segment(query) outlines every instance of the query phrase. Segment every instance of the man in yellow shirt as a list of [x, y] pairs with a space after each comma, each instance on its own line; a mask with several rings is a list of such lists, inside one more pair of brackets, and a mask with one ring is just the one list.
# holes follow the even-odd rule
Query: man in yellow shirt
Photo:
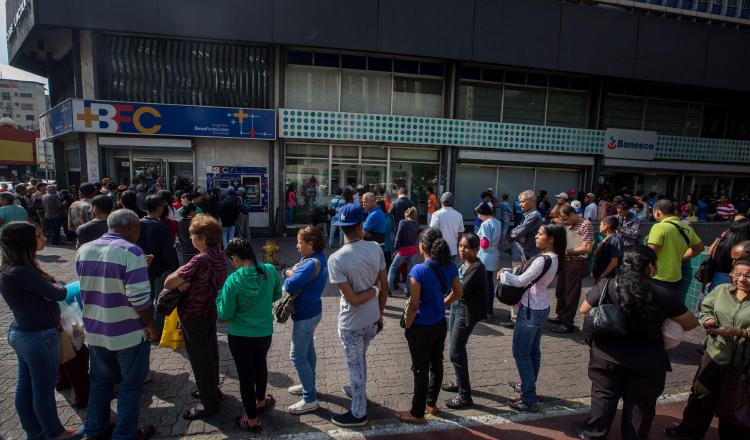
[[658, 223], [652, 226], [646, 244], [657, 253], [657, 271], [653, 278], [656, 282], [677, 293], [682, 276], [682, 262], [687, 261], [702, 253], [704, 249], [704, 244], [692, 228], [679, 220], [674, 203], [666, 199], [657, 201], [653, 208], [653, 214]]

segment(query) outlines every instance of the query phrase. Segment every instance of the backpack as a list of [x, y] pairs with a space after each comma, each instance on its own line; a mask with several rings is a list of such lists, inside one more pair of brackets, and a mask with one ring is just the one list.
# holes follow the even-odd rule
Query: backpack
[[[285, 323], [288, 319], [295, 311], [294, 302], [301, 292], [301, 290], [291, 293], [287, 292], [284, 290], [282, 294], [282, 298], [277, 301], [273, 306], [273, 312], [277, 322], [280, 323]], [[320, 272], [321, 262], [316, 258], [304, 258], [300, 263], [310, 260], [314, 262], [315, 267], [313, 275], [309, 282], [311, 282], [317, 278]]]

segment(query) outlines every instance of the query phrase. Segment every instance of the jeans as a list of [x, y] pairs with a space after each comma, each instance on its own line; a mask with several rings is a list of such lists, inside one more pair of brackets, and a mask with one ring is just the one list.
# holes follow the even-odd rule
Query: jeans
[[507, 241], [508, 239], [508, 231], [510, 227], [510, 220], [508, 219], [504, 219], [502, 220], [501, 233], [501, 242], [503, 243]]
[[240, 384], [240, 393], [247, 418], [254, 419], [258, 416], [257, 401], [265, 401], [268, 379], [267, 356], [272, 340], [272, 336], [260, 337], [246, 337], [229, 334], [228, 339], [229, 348], [235, 363]]
[[486, 294], [487, 298], [487, 315], [494, 315], [494, 280], [495, 282], [494, 272], [486, 271], [487, 285], [487, 290]]
[[444, 318], [434, 324], [425, 326], [414, 325], [404, 331], [407, 340], [412, 361], [412, 368], [414, 379], [414, 392], [410, 414], [418, 419], [424, 416], [426, 404], [435, 405], [441, 388], [443, 376], [443, 355], [445, 340], [447, 332], [447, 325]]
[[105, 438], [110, 424], [110, 406], [116, 381], [120, 378], [120, 388], [117, 401], [117, 417], [116, 424], [111, 436], [111, 440], [132, 440], [137, 438], [138, 420], [143, 389], [149, 366], [150, 344], [146, 339], [139, 344], [129, 348], [116, 351], [111, 351], [103, 347], [89, 346], [91, 385], [87, 416], [84, 427], [85, 436], [97, 438]]
[[366, 390], [367, 375], [366, 354], [367, 349], [371, 341], [377, 333], [377, 322], [362, 329], [354, 330], [339, 330], [340, 335], [346, 359], [351, 391], [351, 412], [354, 417], [359, 418], [366, 416], [367, 403]]
[[[512, 346], [512, 351], [521, 380], [522, 393], [521, 397], [528, 404], [537, 404], [536, 383], [540, 371], [541, 358], [540, 344], [543, 326], [550, 313], [550, 308], [539, 310], [529, 309], [524, 306], [519, 308], [513, 335]], [[530, 319], [527, 315], [530, 310]]]
[[[332, 248], [334, 247], [334, 243], [337, 242], [339, 247], [343, 246], [343, 240], [344, 236], [342, 231], [341, 231], [340, 227], [332, 225], [334, 220], [332, 220], [331, 223], [329, 237], [329, 247]], [[338, 234], [338, 241], [336, 238]]]
[[34, 332], [22, 332], [11, 327], [8, 331], [8, 343], [15, 350], [18, 361], [18, 376], [15, 399], [15, 407], [27, 439], [32, 440], [53, 438], [63, 432], [64, 428], [58, 417], [55, 396], [55, 386], [57, 379], [60, 351], [60, 337], [56, 328], [48, 329]]
[[427, 213], [426, 224], [426, 226], [430, 226], [433, 214], [429, 213]]
[[61, 237], [61, 230], [62, 218], [45, 218], [45, 223], [47, 235], [49, 239], [52, 244], [59, 244]]
[[458, 392], [460, 396], [467, 397], [471, 397], [471, 389], [469, 376], [468, 359], [466, 345], [474, 327], [466, 322], [466, 303], [459, 301], [452, 305], [448, 325], [448, 332], [450, 336], [450, 359], [456, 374], [456, 380], [459, 390]]
[[302, 398], [307, 403], [311, 403], [317, 400], [316, 381], [316, 367], [317, 359], [314, 342], [314, 335], [316, 328], [320, 321], [322, 314], [316, 315], [318, 316], [303, 320], [293, 320], [292, 336], [290, 354], [290, 358], [296, 370], [301, 382], [303, 391]]
[[[416, 254], [407, 257], [399, 255], [397, 252], [393, 261], [388, 270], [388, 284], [389, 288], [395, 284], [398, 272], [400, 267], [405, 260], [407, 264], [407, 273], [409, 273], [413, 267]], [[406, 288], [406, 292], [410, 292], [410, 284], [407, 279], [405, 290]]]
[[286, 225], [291, 225], [294, 223], [294, 219], [295, 207], [293, 206], [287, 206], [286, 209]]
[[237, 228], [234, 225], [230, 226], [222, 226], [222, 240], [224, 248], [226, 248], [227, 244], [234, 238], [235, 234], [235, 228]]

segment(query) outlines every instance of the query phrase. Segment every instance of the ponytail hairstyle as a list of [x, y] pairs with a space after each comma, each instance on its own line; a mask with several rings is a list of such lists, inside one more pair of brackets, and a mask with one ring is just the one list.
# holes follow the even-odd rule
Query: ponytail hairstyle
[[615, 290], [619, 303], [627, 318], [627, 325], [629, 333], [648, 337], [650, 339], [662, 339], [661, 331], [662, 317], [653, 300], [653, 288], [649, 279], [650, 266], [656, 262], [656, 253], [650, 248], [644, 245], [636, 245], [625, 248], [623, 262], [619, 272], [615, 279], [616, 281]]
[[226, 255], [230, 258], [234, 256], [241, 260], [251, 261], [253, 264], [258, 274], [262, 274], [267, 280], [269, 276], [264, 270], [257, 259], [250, 241], [242, 238], [233, 238], [227, 245], [225, 251]]
[[567, 235], [565, 227], [562, 223], [547, 223], [542, 226], [546, 235], [553, 240], [553, 249], [558, 258], [558, 265], [557, 272], [559, 273], [563, 271], [567, 246]]
[[446, 241], [442, 238], [442, 234], [438, 229], [429, 227], [423, 230], [419, 237], [419, 241], [423, 248], [428, 251], [430, 258], [439, 264], [444, 266], [451, 262], [451, 256], [450, 249]]

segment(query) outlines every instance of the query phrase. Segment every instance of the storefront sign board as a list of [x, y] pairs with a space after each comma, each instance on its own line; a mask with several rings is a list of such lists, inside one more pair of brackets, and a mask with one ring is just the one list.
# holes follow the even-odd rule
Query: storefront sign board
[[207, 179], [207, 187], [210, 192], [215, 188], [220, 188], [225, 189], [231, 187], [237, 189], [241, 187], [246, 188], [246, 195], [245, 206], [248, 207], [250, 212], [268, 212], [268, 176], [266, 167], [243, 167], [221, 166], [214, 166], [208, 168]]
[[605, 134], [604, 157], [649, 160], [654, 160], [656, 154], [657, 142], [657, 132], [653, 131], [646, 131], [610, 128], [606, 130]]

